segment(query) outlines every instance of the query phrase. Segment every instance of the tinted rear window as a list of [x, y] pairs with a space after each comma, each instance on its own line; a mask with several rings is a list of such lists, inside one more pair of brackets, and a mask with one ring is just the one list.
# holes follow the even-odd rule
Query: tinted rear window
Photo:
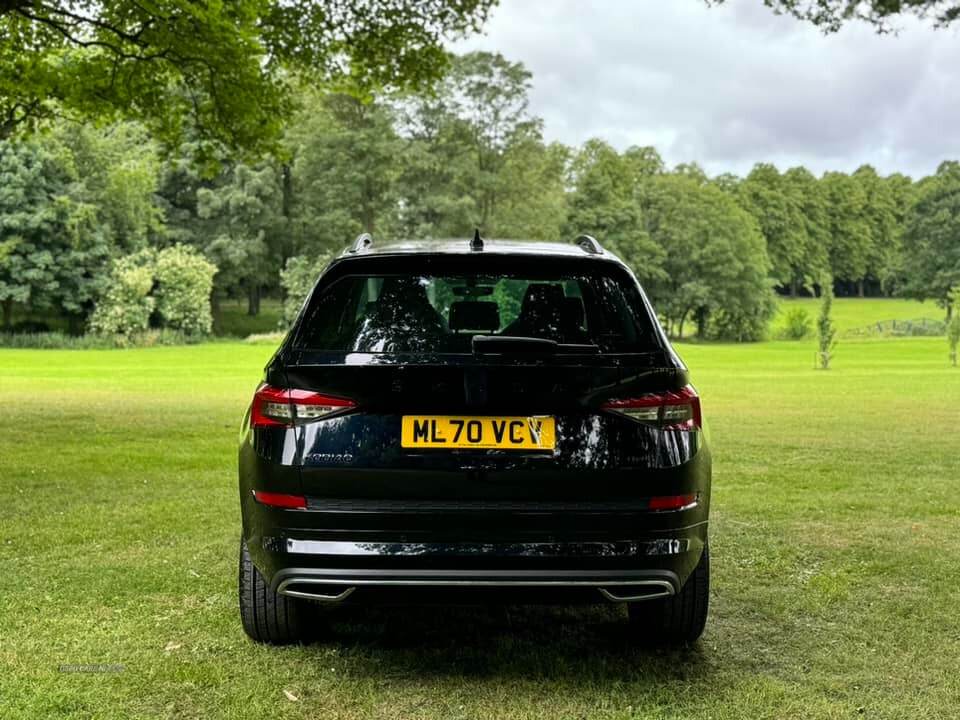
[[296, 340], [297, 347], [332, 352], [469, 354], [473, 335], [524, 337], [552, 340], [565, 345], [595, 345], [604, 352], [632, 353], [658, 350], [660, 346], [637, 288], [625, 273], [594, 272], [581, 274], [430, 274], [350, 274], [315, 292], [304, 315]]

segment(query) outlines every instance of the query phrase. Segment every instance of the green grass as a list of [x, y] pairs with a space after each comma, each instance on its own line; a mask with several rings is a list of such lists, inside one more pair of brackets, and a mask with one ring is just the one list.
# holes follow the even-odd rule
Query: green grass
[[[944, 311], [932, 302], [922, 303], [914, 300], [878, 298], [840, 298], [835, 301], [833, 315], [835, 324], [840, 332], [863, 328], [878, 321], [901, 320], [912, 320], [922, 318], [943, 319]], [[281, 325], [282, 303], [278, 298], [262, 298], [261, 311], [257, 316], [248, 316], [246, 300], [230, 299], [222, 301], [219, 318], [214, 329], [217, 337], [244, 338], [250, 335], [277, 332]], [[819, 300], [812, 298], [789, 299], [781, 297], [776, 315], [771, 322], [771, 335], [775, 336], [782, 324], [784, 315], [790, 308], [799, 307], [805, 309], [814, 321], [819, 311]], [[66, 332], [66, 321], [61, 317], [45, 314], [24, 315], [15, 313], [14, 321], [32, 320], [46, 323], [53, 331]], [[689, 323], [685, 329], [687, 338], [695, 330]], [[14, 344], [0, 337], [0, 346]]]
[[[242, 633], [236, 609], [236, 542], [239, 528], [234, 458], [239, 418], [272, 347], [233, 343], [111, 351], [0, 350], [0, 670], [0, 717], [5, 718], [626, 718], [954, 718], [960, 693], [960, 565], [957, 555], [960, 371], [948, 367], [943, 339], [902, 339], [840, 344], [832, 371], [812, 371], [813, 343], [679, 346], [700, 388], [716, 451], [712, 539], [714, 570], [710, 623], [700, 644], [688, 651], [644, 651], [630, 647], [622, 613], [615, 608], [399, 609], [341, 611], [331, 639], [315, 646], [277, 649], [253, 645]], [[121, 664], [121, 673], [63, 673], [58, 666], [81, 663]]]
[[282, 302], [276, 298], [262, 298], [260, 312], [257, 316], [248, 316], [246, 300], [227, 300], [222, 302], [220, 318], [216, 330], [217, 335], [243, 338], [249, 335], [274, 332], [278, 330], [282, 313]]
[[[277, 298], [262, 298], [259, 315], [253, 316], [247, 315], [247, 303], [245, 299], [228, 299], [221, 301], [220, 316], [215, 323], [214, 331], [217, 336], [240, 338], [255, 334], [275, 332], [279, 326], [282, 313], [282, 302]], [[16, 306], [11, 320], [15, 323], [27, 321], [45, 323], [52, 332], [68, 332], [68, 323], [66, 318], [51, 312], [31, 312], [22, 307]]]
[[[914, 320], [922, 318], [942, 320], [944, 316], [944, 310], [931, 301], [923, 302], [900, 298], [837, 298], [833, 305], [833, 321], [839, 332], [861, 329], [878, 322], [894, 320]], [[782, 325], [784, 316], [790, 309], [798, 307], [807, 311], [814, 323], [820, 311], [820, 300], [815, 298], [780, 298], [778, 311], [771, 324], [773, 332]]]

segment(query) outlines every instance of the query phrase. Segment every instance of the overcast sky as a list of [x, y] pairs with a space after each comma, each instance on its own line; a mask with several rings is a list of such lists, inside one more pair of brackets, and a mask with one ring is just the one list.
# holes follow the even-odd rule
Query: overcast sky
[[593, 136], [601, 137], [621, 149], [633, 144], [656, 146], [669, 165], [696, 160], [711, 174], [729, 171], [744, 175], [756, 161], [770, 161], [782, 168], [801, 163], [817, 173], [830, 169], [850, 171], [867, 162], [883, 173], [901, 171], [916, 177], [933, 172], [941, 160], [960, 158], [960, 31], [936, 30], [915, 20], [902, 21], [898, 36], [878, 36], [866, 25], [852, 25], [829, 37], [793, 18], [776, 16], [758, 0], [729, 0], [726, 6], [707, 8], [701, 0], [501, 0], [483, 34], [455, 44], [455, 51], [478, 49], [498, 51], [510, 59], [521, 61], [534, 73], [530, 109], [544, 120], [546, 138], [576, 145]]

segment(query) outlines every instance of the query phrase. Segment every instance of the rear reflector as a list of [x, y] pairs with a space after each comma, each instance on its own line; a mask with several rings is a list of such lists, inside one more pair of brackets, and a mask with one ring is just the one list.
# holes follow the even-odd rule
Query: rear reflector
[[680, 390], [647, 394], [631, 398], [608, 400], [602, 407], [640, 422], [658, 426], [662, 429], [681, 430], [696, 430], [702, 427], [700, 400], [692, 386], [688, 385]]
[[664, 496], [655, 496], [649, 499], [648, 510], [659, 511], [678, 510], [690, 508], [697, 504], [697, 494], [686, 494], [688, 495]]
[[297, 509], [302, 509], [307, 507], [306, 498], [303, 496], [275, 493], [254, 490], [253, 494], [256, 501], [265, 505], [282, 508]]
[[306, 390], [277, 388], [264, 383], [255, 392], [251, 409], [251, 423], [252, 427], [277, 426], [291, 427], [298, 422], [315, 420], [335, 411], [355, 407], [355, 402], [349, 399], [330, 396]]

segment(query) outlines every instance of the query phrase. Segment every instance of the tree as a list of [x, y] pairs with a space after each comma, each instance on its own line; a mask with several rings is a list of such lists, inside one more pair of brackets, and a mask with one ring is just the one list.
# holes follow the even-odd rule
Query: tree
[[949, 299], [950, 299], [952, 311], [951, 316], [946, 328], [947, 332], [948, 343], [950, 348], [950, 360], [952, 365], [956, 367], [958, 363], [957, 354], [957, 349], [960, 344], [960, 286], [958, 286], [951, 291]]
[[666, 317], [669, 331], [682, 336], [685, 323], [690, 317], [697, 323], [699, 336], [713, 335], [738, 340], [755, 340], [762, 336], [775, 308], [768, 276], [770, 266], [763, 237], [754, 218], [739, 206], [731, 196], [712, 184], [703, 184], [689, 174], [663, 174], [650, 179], [645, 185], [642, 197], [642, 215], [649, 238], [661, 248], [664, 255], [661, 274], [647, 286], [655, 305]]
[[960, 162], [950, 161], [941, 164], [935, 174], [919, 185], [917, 200], [908, 216], [903, 239], [904, 251], [903, 260], [905, 279], [903, 294], [920, 299], [933, 299], [950, 314], [949, 294], [952, 288], [960, 284]]
[[789, 188], [775, 166], [761, 163], [756, 165], [746, 178], [738, 185], [737, 196], [744, 207], [756, 218], [765, 239], [773, 277], [781, 285], [790, 287], [795, 296], [797, 286], [803, 280], [806, 243], [805, 233], [806, 228], [797, 196], [789, 192]]
[[201, 187], [197, 192], [197, 211], [199, 218], [206, 221], [207, 232], [198, 239], [198, 245], [205, 255], [218, 269], [215, 285], [215, 300], [223, 296], [244, 294], [248, 301], [248, 315], [258, 315], [262, 289], [266, 286], [276, 286], [279, 270], [284, 260], [282, 249], [286, 235], [282, 204], [281, 169], [273, 162], [263, 162], [255, 165], [238, 164], [227, 173], [225, 182], [214, 188]]
[[821, 288], [821, 305], [817, 323], [819, 351], [817, 357], [819, 367], [824, 370], [829, 369], [832, 351], [836, 344], [835, 336], [836, 332], [832, 322], [833, 280], [828, 275], [824, 275], [820, 282]]
[[166, 224], [163, 231], [165, 243], [179, 242], [201, 247], [214, 229], [214, 222], [207, 218], [201, 218], [198, 197], [200, 190], [215, 190], [230, 182], [232, 169], [236, 163], [226, 148], [217, 145], [218, 152], [211, 154], [211, 147], [206, 145], [191, 128], [187, 138], [175, 147], [167, 147], [163, 153], [159, 171], [158, 185], [154, 198]]
[[911, 178], [899, 173], [895, 173], [884, 179], [893, 201], [895, 228], [894, 236], [891, 248], [886, 259], [888, 264], [882, 273], [881, 281], [884, 292], [889, 295], [899, 292], [904, 281], [904, 235], [908, 216], [916, 199], [917, 187]]
[[872, 250], [871, 226], [867, 218], [867, 195], [860, 183], [849, 175], [837, 172], [827, 172], [820, 181], [826, 202], [828, 226], [831, 238], [829, 252], [831, 274], [837, 280], [859, 283], [866, 277]]
[[538, 240], [556, 240], [562, 237], [567, 208], [564, 178], [570, 155], [569, 149], [558, 143], [544, 145], [538, 132], [532, 132], [516, 138], [506, 154], [503, 166], [498, 173], [496, 194], [499, 198], [496, 217], [491, 229], [500, 236]]
[[396, 85], [420, 86], [439, 75], [446, 63], [443, 38], [480, 29], [494, 0], [372, 0], [363, 3], [344, 0], [234, 0], [230, 2], [195, 2], [191, 0], [76, 0], [68, 3], [49, 0], [5, 0], [0, 3], [0, 138], [9, 137], [17, 128], [60, 113], [91, 119], [126, 117], [142, 120], [163, 140], [181, 137], [185, 118], [205, 137], [235, 148], [261, 148], [275, 138], [291, 104], [288, 73], [301, 73], [317, 82], [349, 77], [363, 86]]
[[711, 179], [710, 182], [722, 190], [730, 194], [736, 194], [743, 180], [736, 175], [730, 172], [726, 172], [718, 175]]
[[499, 54], [476, 52], [453, 58], [450, 72], [433, 95], [405, 96], [395, 101], [401, 136], [406, 140], [401, 181], [399, 230], [409, 237], [463, 237], [472, 235], [474, 228], [480, 227], [486, 236], [556, 237], [563, 214], [550, 214], [562, 206], [564, 152], [544, 147], [540, 121], [529, 116], [527, 96], [531, 75], [521, 64], [508, 61]]
[[[764, 4], [779, 14], [790, 14], [797, 18], [811, 23], [829, 33], [836, 32], [846, 23], [852, 20], [859, 20], [869, 23], [882, 33], [895, 30], [894, 20], [902, 16], [913, 16], [933, 19], [935, 27], [947, 27], [960, 17], [960, 3], [955, 0], [763, 0]], [[723, 4], [727, 0], [707, 0], [708, 4], [716, 5]]]
[[662, 170], [662, 163], [654, 162], [636, 163], [639, 152], [629, 150], [622, 155], [602, 140], [592, 139], [586, 142], [572, 159], [570, 183], [575, 189], [568, 198], [567, 236], [574, 237], [583, 233], [594, 235], [606, 246], [621, 256], [631, 267], [640, 280], [645, 283], [665, 279], [663, 265], [665, 254], [662, 246], [651, 239], [651, 233], [645, 224], [641, 204], [641, 189]]
[[42, 144], [36, 141], [0, 141], [0, 285], [0, 300], [2, 304], [4, 325], [10, 327], [14, 302], [34, 310], [55, 309], [67, 314], [76, 325], [89, 310], [103, 283], [103, 269], [112, 255], [108, 240], [97, 225], [95, 208], [70, 196], [77, 181], [68, 151], [56, 143]]
[[498, 176], [506, 161], [507, 150], [518, 138], [522, 140], [531, 133], [539, 134], [539, 124], [528, 115], [528, 96], [532, 75], [521, 63], [508, 61], [500, 53], [472, 52], [455, 59], [445, 83], [446, 112], [465, 127], [475, 165], [469, 179], [470, 193], [474, 201], [476, 216], [467, 221], [487, 230], [492, 235], [497, 233], [491, 224], [502, 198]]
[[394, 129], [392, 115], [384, 104], [376, 100], [362, 101], [350, 94], [307, 94], [303, 110], [293, 120], [284, 141], [292, 160], [289, 165], [290, 182], [289, 199], [293, 240], [292, 253], [314, 256], [339, 250], [363, 230], [375, 235], [391, 228], [394, 220], [402, 144]]
[[68, 151], [71, 170], [76, 179], [70, 195], [95, 209], [97, 227], [108, 239], [111, 247], [120, 252], [133, 252], [143, 248], [165, 233], [164, 215], [156, 200], [160, 175], [160, 154], [156, 143], [141, 125], [129, 121], [102, 127], [64, 122], [54, 124], [49, 142], [59, 143]]
[[803, 167], [795, 167], [786, 171], [783, 176], [785, 190], [792, 202], [799, 210], [803, 228], [799, 236], [801, 241], [800, 251], [793, 269], [793, 275], [790, 286], [792, 295], [797, 295], [800, 287], [812, 288], [817, 279], [829, 270], [830, 229], [828, 224], [829, 216], [822, 186], [813, 174]]
[[827, 210], [822, 188], [814, 176], [803, 167], [792, 168], [781, 175], [774, 165], [759, 163], [744, 180], [732, 186], [738, 200], [757, 220], [767, 243], [767, 249], [772, 265], [772, 275], [778, 284], [789, 289], [791, 296], [797, 296], [801, 288], [809, 288], [828, 267], [828, 250], [830, 242]]
[[0, 178], [3, 184], [3, 192], [0, 199], [0, 300], [3, 304], [4, 326], [10, 327], [13, 304], [30, 302], [38, 307], [50, 304], [57, 287], [55, 252], [44, 246], [44, 237], [65, 229], [68, 211], [63, 202], [55, 202], [65, 194], [66, 177], [62, 167], [55, 165], [52, 157], [36, 144], [17, 144], [6, 142], [0, 144]]
[[[635, 185], [648, 179], [665, 172], [665, 165], [658, 151], [653, 146], [629, 146], [622, 154], [622, 158]], [[690, 165], [691, 168], [696, 167], [702, 173], [698, 166]]]
[[[462, 124], [446, 122], [442, 117], [431, 118], [420, 127], [411, 128], [409, 124], [401, 124], [401, 133], [405, 140], [400, 160], [402, 169], [399, 184], [398, 234], [411, 238], [451, 237], [471, 232], [477, 221], [476, 201], [469, 193], [470, 181], [475, 165], [469, 151], [469, 138]], [[436, 107], [424, 108], [434, 115]]]
[[707, 174], [699, 164], [693, 162], [691, 163], [679, 163], [674, 169], [673, 173], [682, 176], [689, 178], [701, 185], [707, 184], [709, 181]]
[[[900, 234], [897, 224], [897, 209], [890, 185], [880, 177], [872, 166], [863, 165], [854, 172], [852, 177], [861, 185], [866, 198], [865, 218], [870, 227], [869, 242], [866, 249], [866, 277], [871, 277], [879, 281], [881, 288], [889, 286], [891, 278], [889, 273], [896, 262]], [[864, 277], [857, 282], [858, 296], [864, 297]]]
[[316, 257], [297, 256], [289, 258], [280, 274], [280, 282], [285, 294], [283, 305], [282, 323], [285, 328], [290, 327], [295, 319], [307, 297], [320, 275], [332, 259], [333, 254], [324, 254]]

